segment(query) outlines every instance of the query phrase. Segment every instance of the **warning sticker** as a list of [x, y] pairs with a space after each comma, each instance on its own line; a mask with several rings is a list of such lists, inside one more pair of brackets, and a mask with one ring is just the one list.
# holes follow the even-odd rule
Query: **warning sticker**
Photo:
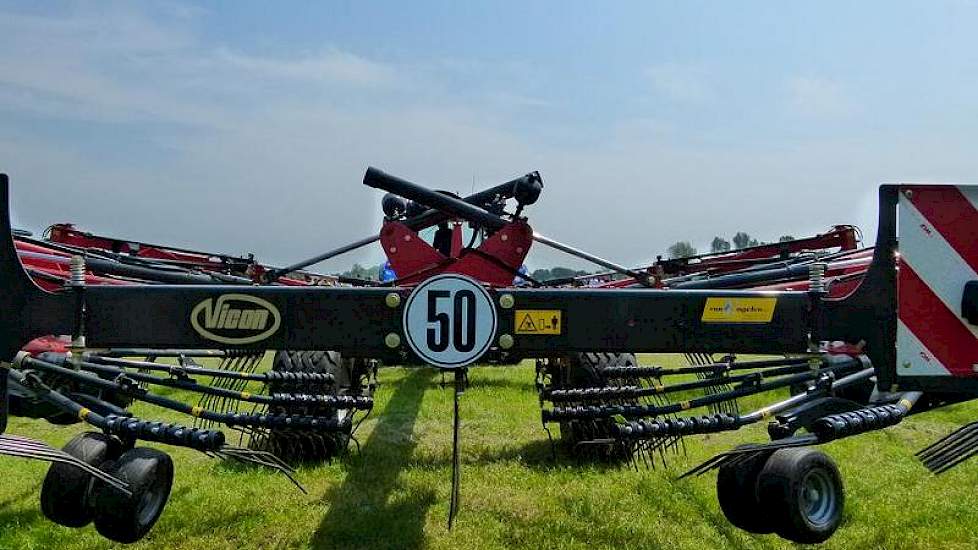
[[718, 298], [712, 297], [707, 299], [702, 316], [702, 322], [717, 323], [768, 323], [772, 320], [777, 301], [776, 297], [748, 298]]
[[561, 324], [561, 310], [516, 310], [515, 313], [516, 334], [523, 334], [556, 335], [561, 334], [562, 329]]

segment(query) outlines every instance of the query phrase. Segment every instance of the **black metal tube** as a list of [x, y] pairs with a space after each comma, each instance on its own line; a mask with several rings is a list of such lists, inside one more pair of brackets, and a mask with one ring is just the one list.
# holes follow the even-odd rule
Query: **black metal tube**
[[691, 367], [664, 368], [659, 371], [659, 376], [683, 375], [692, 374], [705, 374], [725, 370], [737, 370], [758, 369], [802, 364], [807, 363], [813, 359], [820, 362], [822, 358], [816, 357], [799, 357], [795, 358], [777, 359], [726, 363], [720, 362], [705, 365], [689, 366]]
[[[106, 350], [100, 350], [99, 354], [103, 356], [112, 357], [131, 357], [135, 356], [154, 357], [178, 357], [182, 356], [200, 358], [221, 358], [232, 357], [235, 352], [231, 351], [215, 350], [171, 349], [139, 348], [114, 348]], [[249, 351], [240, 353], [254, 353]]]
[[[745, 422], [755, 422], [815, 399], [828, 393], [828, 389], [820, 391], [811, 391], [798, 394], [780, 402], [772, 404], [742, 416], [741, 419]], [[832, 390], [840, 390], [855, 383], [868, 379], [874, 375], [874, 368], [867, 368], [834, 381], [831, 386]]]
[[130, 372], [118, 367], [97, 364], [81, 360], [78, 364], [83, 370], [113, 376], [124, 375], [138, 382], [174, 388], [247, 402], [270, 405], [299, 402], [310, 403], [325, 407], [350, 408], [361, 410], [372, 408], [373, 404], [372, 398], [361, 396], [317, 394], [319, 395], [306, 394], [278, 393], [271, 395], [265, 395], [244, 391], [239, 391], [198, 383], [190, 379], [180, 378], [164, 378], [140, 372]]
[[767, 269], [743, 273], [738, 273], [711, 278], [694, 280], [672, 284], [670, 288], [681, 289], [716, 289], [755, 285], [762, 282], [773, 282], [784, 279], [805, 278], [809, 272], [809, 264], [800, 264], [776, 269]]
[[543, 397], [555, 403], [562, 402], [601, 401], [611, 398], [620, 399], [640, 398], [705, 388], [722, 384], [734, 384], [761, 380], [809, 371], [809, 366], [799, 364], [780, 367], [775, 367], [755, 372], [745, 374], [708, 378], [662, 386], [641, 387], [637, 386], [614, 386], [578, 389], [558, 389], [542, 393]]
[[296, 382], [325, 383], [331, 383], [335, 380], [332, 374], [326, 373], [271, 371], [258, 373], [242, 372], [201, 367], [162, 364], [145, 361], [138, 361], [98, 356], [87, 356], [86, 359], [91, 362], [120, 367], [164, 372], [176, 376], [187, 375], [261, 382], [265, 383], [281, 380]]
[[363, 182], [366, 186], [384, 190], [425, 205], [456, 217], [493, 230], [498, 230], [509, 224], [506, 220], [480, 207], [454, 197], [428, 189], [408, 181], [386, 173], [370, 166], [364, 175]]
[[[223, 280], [208, 274], [195, 273], [168, 266], [155, 268], [124, 264], [118, 261], [96, 257], [86, 256], [86, 267], [95, 274], [119, 276], [162, 283], [177, 284], [222, 284], [226, 283], [239, 284], [241, 281], [231, 280]], [[68, 265], [69, 259], [61, 256], [32, 252], [20, 252], [21, 257], [53, 261], [61, 264]]]

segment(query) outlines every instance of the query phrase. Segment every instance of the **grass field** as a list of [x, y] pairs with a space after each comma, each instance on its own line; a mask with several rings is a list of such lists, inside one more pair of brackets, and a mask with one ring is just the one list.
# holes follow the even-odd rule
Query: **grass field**
[[[303, 496], [284, 477], [262, 470], [221, 463], [195, 452], [169, 448], [178, 467], [169, 506], [149, 536], [132, 548], [515, 548], [639, 548], [643, 549], [782, 548], [793, 546], [774, 536], [750, 536], [728, 525], [715, 502], [713, 475], [676, 482], [675, 477], [690, 466], [740, 442], [762, 440], [763, 427], [686, 441], [687, 454], [672, 458], [668, 466], [651, 470], [623, 465], [585, 465], [569, 459], [554, 460], [541, 424], [531, 366], [473, 368], [470, 388], [462, 398], [463, 432], [462, 510], [453, 531], [445, 529], [450, 488], [452, 391], [439, 386], [440, 375], [430, 369], [382, 369], [376, 408], [357, 435], [363, 449], [326, 465], [300, 468], [299, 477], [310, 493]], [[968, 463], [938, 478], [929, 474], [912, 457], [914, 451], [961, 424], [978, 418], [978, 405], [968, 404], [922, 415], [885, 431], [831, 444], [825, 448], [839, 463], [848, 490], [844, 525], [825, 548], [978, 548], [978, 464]], [[93, 527], [73, 530], [51, 524], [40, 514], [37, 496], [46, 465], [1, 457], [3, 475], [0, 484], [0, 549], [109, 548], [114, 545], [98, 536]], [[31, 434], [60, 447], [82, 428], [13, 419], [10, 432]], [[674, 356], [651, 356], [642, 361], [678, 366]], [[136, 415], [160, 418], [159, 410], [137, 405]], [[186, 423], [180, 415], [161, 416]]]

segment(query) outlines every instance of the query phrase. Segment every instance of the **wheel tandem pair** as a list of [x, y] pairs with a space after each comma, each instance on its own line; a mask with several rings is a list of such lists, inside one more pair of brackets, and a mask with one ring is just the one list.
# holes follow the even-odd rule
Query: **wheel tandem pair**
[[806, 544], [820, 543], [831, 537], [841, 524], [844, 505], [844, 488], [838, 469], [830, 457], [821, 451], [805, 447], [780, 449], [769, 453], [764, 453], [721, 466], [717, 478], [717, 496], [720, 507], [727, 519], [735, 526], [748, 532], [759, 534], [775, 533], [790, 541]]
[[119, 439], [97, 432], [86, 432], [76, 436], [63, 449], [66, 453], [127, 483], [131, 496], [99, 481], [75, 466], [58, 463], [51, 464], [42, 485], [40, 496], [42, 514], [52, 521], [67, 527], [81, 528], [94, 521], [96, 530], [104, 537], [120, 543], [131, 543], [139, 540], [150, 530], [162, 513], [170, 493], [174, 472], [172, 460], [167, 454], [153, 448], [134, 448], [127, 450]]

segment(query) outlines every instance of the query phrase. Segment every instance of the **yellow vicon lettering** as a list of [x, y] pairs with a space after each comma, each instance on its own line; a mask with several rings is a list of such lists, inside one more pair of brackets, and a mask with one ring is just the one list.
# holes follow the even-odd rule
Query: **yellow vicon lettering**
[[[268, 338], [277, 331], [281, 323], [281, 315], [275, 306], [266, 300], [246, 294], [226, 294], [218, 297], [205, 299], [194, 307], [190, 315], [191, 326], [204, 338], [220, 343], [234, 345], [244, 345], [258, 342]], [[229, 332], [246, 332], [251, 334], [226, 334]]]

